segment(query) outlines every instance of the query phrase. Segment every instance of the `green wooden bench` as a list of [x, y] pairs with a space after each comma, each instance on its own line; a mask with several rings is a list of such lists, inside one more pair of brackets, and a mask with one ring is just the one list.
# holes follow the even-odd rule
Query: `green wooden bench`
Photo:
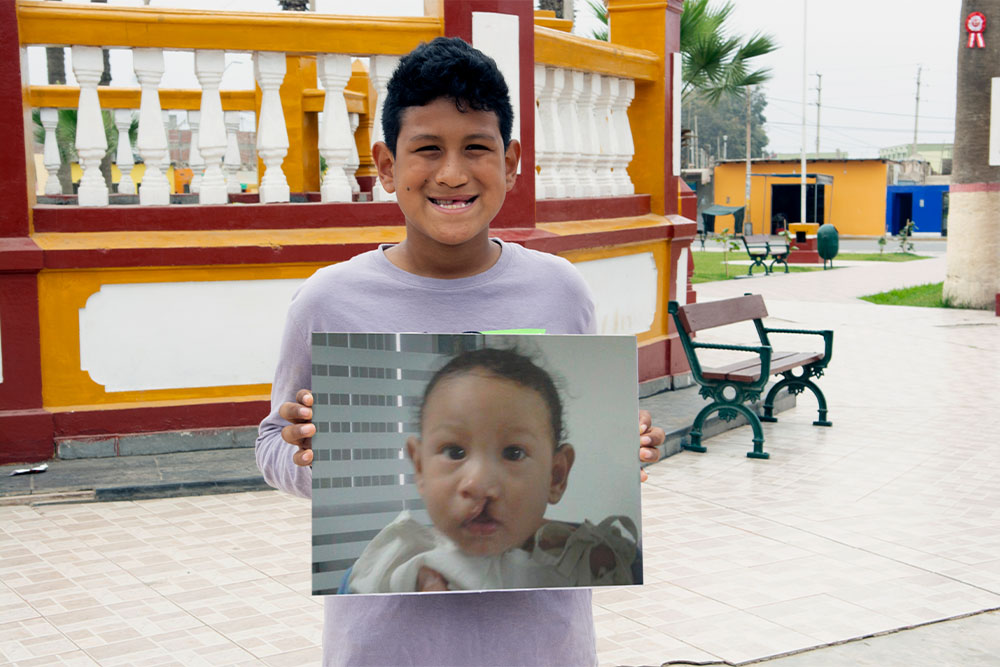
[[[747, 453], [747, 457], [765, 459], [770, 455], [763, 451], [764, 436], [761, 422], [776, 422], [773, 412], [775, 396], [786, 387], [794, 396], [809, 388], [817, 399], [819, 418], [813, 424], [819, 426], [832, 426], [827, 417], [827, 403], [821, 390], [811, 379], [821, 377], [832, 356], [833, 331], [829, 330], [807, 330], [765, 327], [762, 321], [768, 315], [762, 296], [748, 294], [742, 297], [682, 306], [672, 300], [667, 306], [672, 317], [695, 381], [701, 386], [700, 394], [712, 402], [697, 414], [690, 433], [690, 443], [682, 445], [684, 449], [700, 452], [707, 451], [701, 443], [703, 423], [716, 410], [723, 421], [730, 421], [741, 413], [753, 428], [753, 451]], [[697, 332], [717, 327], [753, 321], [760, 345], [729, 345], [698, 342], [692, 339]], [[804, 334], [821, 336], [824, 344], [823, 352], [774, 352], [770, 343], [769, 334]], [[724, 350], [748, 352], [754, 355], [720, 367], [702, 367], [697, 350]], [[763, 416], [759, 416], [744, 403], [758, 400], [771, 375], [784, 376], [767, 391], [763, 406]]]
[[[785, 268], [785, 274], [789, 272], [787, 261], [787, 257], [790, 251], [788, 244], [783, 241], [773, 241], [766, 235], [759, 234], [755, 235], [746, 235], [742, 236], [743, 243], [752, 262], [748, 271], [748, 275], [753, 275], [753, 270], [756, 265], [765, 269], [765, 275], [773, 272], [775, 263], [783, 264]], [[769, 266], [766, 262], [770, 257], [771, 261]]]

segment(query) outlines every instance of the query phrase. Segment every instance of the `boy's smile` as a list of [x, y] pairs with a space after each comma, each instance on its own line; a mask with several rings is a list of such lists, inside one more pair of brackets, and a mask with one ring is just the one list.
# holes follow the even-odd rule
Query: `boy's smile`
[[502, 206], [507, 193], [514, 185], [521, 146], [514, 140], [505, 150], [496, 113], [469, 109], [459, 111], [453, 99], [441, 98], [422, 106], [404, 110], [394, 157], [383, 143], [376, 144], [373, 150], [381, 181], [387, 191], [396, 193], [397, 202], [406, 218], [407, 240], [388, 251], [389, 258], [402, 268], [426, 274], [427, 264], [448, 264], [448, 259], [457, 258], [479, 264], [472, 273], [482, 272], [496, 261], [498, 249], [488, 241], [489, 225]]

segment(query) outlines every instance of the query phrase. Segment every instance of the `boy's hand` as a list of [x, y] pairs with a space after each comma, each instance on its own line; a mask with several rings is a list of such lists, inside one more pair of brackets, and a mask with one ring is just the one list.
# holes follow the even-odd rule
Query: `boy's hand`
[[[652, 419], [650, 413], [645, 410], [639, 410], [639, 426], [640, 442], [639, 455], [640, 461], [649, 462], [653, 462], [659, 460], [659, 455], [658, 446], [664, 442], [665, 438], [665, 434], [662, 428], [652, 426]], [[648, 479], [648, 475], [645, 470], [641, 470], [641, 481], [644, 482]]]
[[293, 462], [301, 467], [311, 465], [313, 458], [311, 447], [311, 438], [316, 432], [316, 427], [311, 423], [312, 415], [313, 396], [308, 389], [300, 389], [296, 395], [296, 402], [284, 402], [279, 409], [279, 416], [292, 423], [282, 429], [282, 437], [286, 442], [299, 448], [293, 455]]

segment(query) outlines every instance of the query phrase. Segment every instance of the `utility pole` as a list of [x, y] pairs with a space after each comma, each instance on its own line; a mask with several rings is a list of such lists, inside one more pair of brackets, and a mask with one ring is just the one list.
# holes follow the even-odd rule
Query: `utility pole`
[[751, 86], [745, 86], [746, 92], [746, 168], [745, 199], [744, 229], [750, 221], [751, 183], [751, 124], [752, 120], [751, 111]]
[[914, 134], [911, 152], [911, 157], [916, 157], [917, 153], [918, 129], [919, 110], [920, 92], [920, 82], [922, 66], [918, 66], [916, 85], [916, 98], [914, 125]]
[[696, 113], [693, 118], [693, 132], [694, 156], [694, 168], [698, 169], [701, 168], [701, 151], [698, 132], [698, 118]]
[[800, 190], [800, 211], [799, 222], [807, 222], [806, 211], [807, 189], [806, 129], [807, 123], [806, 117], [807, 107], [807, 10], [808, 1], [803, 0], [803, 26], [802, 30], [803, 44], [802, 62], [801, 119]]
[[817, 100], [816, 104], [817, 108], [816, 125], [816, 158], [819, 159], [820, 149], [820, 122], [821, 100], [821, 95], [822, 87], [821, 82], [823, 74], [817, 73], [814, 75], [818, 77], [817, 88]]
[[723, 160], [727, 159], [727, 147], [728, 135], [723, 134], [723, 145], [722, 152]]

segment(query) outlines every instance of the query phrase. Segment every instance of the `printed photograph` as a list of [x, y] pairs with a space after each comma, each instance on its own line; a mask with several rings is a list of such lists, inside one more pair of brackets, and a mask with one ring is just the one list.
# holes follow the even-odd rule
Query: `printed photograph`
[[639, 478], [635, 463], [637, 392], [635, 337], [628, 336], [546, 336], [515, 334], [369, 334], [313, 333], [312, 386], [317, 434], [313, 437], [312, 588], [314, 594], [401, 594], [622, 585], [639, 585], [643, 582]]

